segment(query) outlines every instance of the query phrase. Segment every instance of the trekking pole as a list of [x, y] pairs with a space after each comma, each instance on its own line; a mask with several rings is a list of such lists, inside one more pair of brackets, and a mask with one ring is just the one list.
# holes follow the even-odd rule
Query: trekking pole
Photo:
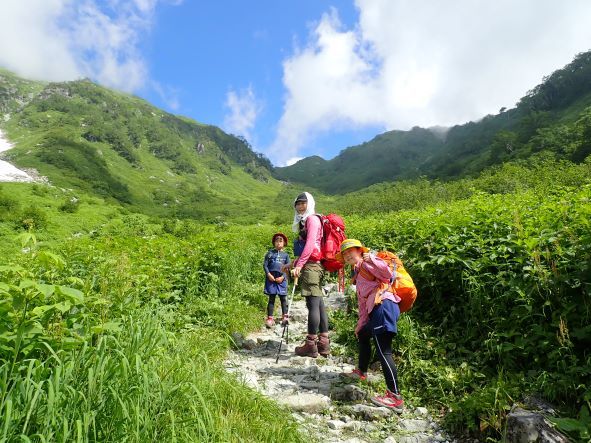
[[276, 359], [276, 365], [278, 362], [282, 346], [284, 335], [286, 339], [286, 344], [288, 344], [289, 336], [289, 316], [292, 302], [295, 294], [295, 290], [298, 282], [298, 277], [296, 277], [293, 283], [293, 286], [291, 296], [288, 300], [287, 320], [284, 325], [279, 346], [278, 349]]

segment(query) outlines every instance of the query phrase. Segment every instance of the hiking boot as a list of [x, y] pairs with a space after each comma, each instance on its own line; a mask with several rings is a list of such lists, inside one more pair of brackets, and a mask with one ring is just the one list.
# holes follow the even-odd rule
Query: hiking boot
[[388, 390], [386, 392], [383, 396], [375, 396], [370, 399], [375, 405], [380, 406], [386, 407], [398, 413], [403, 413], [404, 402], [400, 394], [395, 394]]
[[289, 319], [287, 314], [283, 314], [281, 322], [281, 325], [284, 326], [288, 324], [289, 324]]
[[295, 348], [295, 354], [299, 356], [316, 358], [318, 355], [318, 349], [316, 343], [316, 335], [308, 335], [305, 340], [304, 344]]
[[275, 321], [273, 317], [274, 316], [268, 316], [265, 322], [265, 326], [269, 329], [275, 326]]
[[362, 370], [355, 368], [352, 372], [348, 373], [342, 373], [341, 376], [342, 378], [354, 381], [360, 380], [364, 382], [367, 378], [366, 374], [361, 371]]
[[318, 351], [318, 353], [324, 357], [328, 357], [330, 353], [330, 344], [328, 336], [328, 333], [320, 333], [318, 337], [317, 345]]

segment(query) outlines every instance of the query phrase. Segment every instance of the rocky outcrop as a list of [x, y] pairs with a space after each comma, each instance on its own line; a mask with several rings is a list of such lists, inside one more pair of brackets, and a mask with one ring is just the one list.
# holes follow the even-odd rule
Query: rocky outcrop
[[534, 411], [528, 410], [515, 406], [509, 414], [507, 421], [507, 429], [505, 441], [509, 443], [568, 443], [570, 440], [554, 428], [550, 422], [544, 416], [541, 411]]

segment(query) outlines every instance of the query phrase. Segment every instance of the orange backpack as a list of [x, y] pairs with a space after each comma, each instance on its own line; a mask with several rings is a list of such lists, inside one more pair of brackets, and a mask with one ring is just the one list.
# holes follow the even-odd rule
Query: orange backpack
[[[417, 289], [411, 277], [404, 267], [398, 256], [391, 252], [387, 251], [379, 251], [376, 256], [386, 262], [394, 275], [395, 272], [395, 279], [389, 283], [385, 283], [376, 295], [376, 303], [378, 298], [381, 301], [380, 293], [384, 290], [389, 290], [397, 295], [401, 298], [399, 305], [400, 312], [407, 312], [413, 305], [417, 296]], [[359, 274], [368, 280], [374, 280], [377, 278], [370, 273], [362, 265], [359, 270]]]

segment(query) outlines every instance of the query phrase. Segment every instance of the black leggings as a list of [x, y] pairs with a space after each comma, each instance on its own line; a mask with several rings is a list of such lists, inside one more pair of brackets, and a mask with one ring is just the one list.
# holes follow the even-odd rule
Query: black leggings
[[[276, 298], [276, 294], [268, 294], [269, 302], [268, 300], [267, 311], [267, 315], [270, 317], [274, 315], [274, 307]], [[287, 304], [287, 295], [279, 295], [281, 306], [282, 314], [287, 314], [288, 307]]]
[[328, 333], [328, 318], [322, 296], [305, 296], [308, 313], [308, 335], [315, 335], [319, 333]]
[[400, 389], [397, 376], [397, 369], [392, 357], [392, 341], [395, 334], [390, 332], [377, 335], [373, 335], [367, 323], [364, 328], [358, 333], [359, 355], [359, 370], [365, 373], [368, 369], [371, 357], [371, 340], [373, 336], [374, 341], [388, 390], [396, 394], [400, 393]]

